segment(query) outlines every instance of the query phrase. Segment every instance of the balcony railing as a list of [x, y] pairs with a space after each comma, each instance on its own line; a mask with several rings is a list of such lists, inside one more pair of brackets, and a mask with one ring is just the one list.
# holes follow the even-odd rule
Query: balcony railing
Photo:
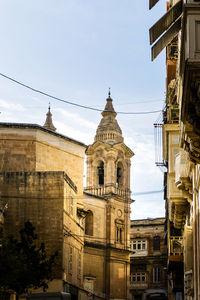
[[156, 166], [158, 166], [161, 170], [165, 172], [166, 170], [167, 165], [165, 161], [164, 162], [163, 151], [163, 141], [162, 143], [163, 137], [163, 123], [154, 123], [154, 133], [155, 151], [155, 162]]
[[169, 256], [182, 256], [183, 254], [183, 237], [177, 236], [173, 236], [175, 237], [170, 237], [169, 240]]
[[110, 186], [105, 186], [91, 187], [87, 187], [83, 190], [86, 192], [90, 193], [94, 195], [101, 196], [105, 196], [107, 194], [112, 193], [118, 196], [125, 198], [130, 198], [131, 191], [128, 189], [122, 189], [113, 185], [108, 185]]

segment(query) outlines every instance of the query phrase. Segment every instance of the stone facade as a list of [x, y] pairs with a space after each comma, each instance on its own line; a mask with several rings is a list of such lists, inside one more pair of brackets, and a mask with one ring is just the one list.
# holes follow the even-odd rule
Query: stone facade
[[165, 225], [165, 218], [157, 218], [154, 219], [131, 220], [130, 229], [131, 258], [130, 265], [130, 299], [134, 300], [138, 300], [143, 299], [144, 295], [151, 295], [151, 292], [158, 295], [163, 299], [167, 299], [166, 295], [167, 293], [167, 246], [164, 239]]
[[84, 191], [84, 207], [89, 213], [85, 220], [85, 230], [84, 267], [84, 286], [97, 295], [107, 299], [128, 299], [129, 295], [129, 256], [130, 242], [129, 238], [130, 214], [130, 159], [134, 153], [123, 143], [122, 132], [115, 118], [116, 114], [112, 104], [112, 100], [109, 95], [104, 111], [102, 113], [102, 119], [97, 129], [94, 143], [88, 147], [86, 151], [87, 161], [87, 186]]
[[65, 171], [76, 185], [80, 193], [82, 193], [83, 187], [83, 181], [80, 174], [83, 174], [83, 166], [85, 145], [83, 143], [75, 141], [69, 138], [47, 129], [43, 128], [42, 126], [31, 124], [0, 123], [0, 132], [1, 136], [0, 145], [1, 172], [13, 171], [17, 172], [24, 171], [28, 172], [35, 171]]
[[[200, 2], [196, 0], [182, 0], [178, 5], [176, 0], [169, 0], [167, 7], [171, 8], [171, 12], [175, 12], [178, 6], [181, 25], [176, 32], [173, 32], [173, 40], [167, 45], [167, 67], [166, 108], [164, 112], [163, 125], [163, 159], [167, 168], [165, 175], [165, 190], [166, 210], [168, 243], [169, 299], [178, 299], [195, 300], [200, 299], [200, 256], [199, 252], [200, 244], [200, 220], [199, 207], [200, 183], [199, 179], [200, 163], [200, 109], [199, 111], [200, 103]], [[166, 25], [170, 18], [164, 20]], [[176, 55], [169, 55], [173, 52]]]
[[[49, 108], [44, 126], [28, 124], [0, 123], [0, 159], [1, 163], [0, 178], [1, 209], [8, 207], [4, 213], [5, 220], [3, 225], [7, 233], [17, 234], [27, 220], [32, 221], [38, 236], [38, 243], [44, 242], [48, 253], [51, 254], [58, 249], [57, 265], [54, 270], [54, 280], [50, 282], [48, 291], [61, 291], [70, 292], [73, 300], [78, 299], [85, 300], [93, 298], [102, 299], [129, 299], [130, 243], [129, 235], [130, 225], [130, 206], [131, 202], [130, 195], [130, 159], [134, 153], [124, 144], [121, 130], [116, 119], [116, 114], [112, 105], [112, 100], [109, 95], [106, 106], [102, 114], [102, 120], [98, 127], [95, 142], [87, 147], [82, 143], [57, 133], [52, 121], [52, 115]], [[85, 150], [87, 158], [87, 186], [83, 193], [83, 169]]]
[[24, 226], [24, 222], [29, 220], [34, 225], [38, 238], [38, 243], [44, 242], [48, 253], [51, 254], [58, 250], [59, 254], [57, 259], [57, 263], [54, 273], [54, 279], [49, 285], [49, 291], [70, 291], [72, 294], [72, 299], [78, 299], [78, 288], [81, 288], [83, 284], [83, 252], [84, 242], [83, 237], [84, 233], [83, 222], [84, 213], [83, 210], [83, 167], [85, 151], [86, 146], [84, 144], [61, 135], [53, 131], [34, 124], [16, 124], [0, 123], [0, 146], [1, 165], [0, 180], [1, 202], [2, 207], [8, 207], [5, 211], [5, 217], [4, 228], [7, 233], [18, 234], [19, 230]]

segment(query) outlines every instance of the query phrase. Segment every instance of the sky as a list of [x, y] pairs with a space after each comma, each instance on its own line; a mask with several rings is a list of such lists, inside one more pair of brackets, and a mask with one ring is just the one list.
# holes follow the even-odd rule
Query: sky
[[[152, 63], [149, 41], [149, 28], [164, 14], [166, 5], [165, 0], [161, 0], [150, 12], [148, 8], [148, 0], [42, 0], [0, 0], [0, 72], [34, 88], [63, 99], [80, 104], [104, 110], [109, 86], [111, 90], [111, 95], [116, 112], [147, 112], [157, 110], [162, 110], [165, 97], [165, 80], [166, 76], [165, 55], [165, 50]], [[41, 95], [18, 85], [0, 76], [0, 122], [12, 122], [44, 124], [49, 101], [51, 105], [51, 110], [54, 124], [58, 132], [87, 144], [93, 143], [96, 129], [101, 119], [100, 112], [84, 109], [66, 104]], [[132, 149], [135, 154], [132, 160], [131, 175], [131, 183], [132, 197], [135, 201], [132, 205], [131, 219], [151, 218], [164, 216], [164, 206], [163, 193], [148, 193], [154, 191], [161, 191], [163, 187], [163, 174], [155, 165], [154, 140], [154, 123], [160, 117], [160, 113], [123, 115], [119, 113], [117, 119], [123, 133], [125, 144]]]

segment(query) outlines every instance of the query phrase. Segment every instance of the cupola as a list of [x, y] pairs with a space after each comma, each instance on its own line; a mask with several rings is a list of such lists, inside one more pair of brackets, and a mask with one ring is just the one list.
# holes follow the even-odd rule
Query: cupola
[[113, 101], [110, 95], [110, 91], [109, 89], [108, 98], [105, 100], [107, 101], [104, 109], [102, 113], [102, 118], [99, 125], [98, 126], [95, 137], [95, 142], [97, 141], [101, 141], [110, 144], [114, 144], [123, 142], [122, 132], [120, 128], [116, 119], [117, 114], [114, 109], [112, 102]]

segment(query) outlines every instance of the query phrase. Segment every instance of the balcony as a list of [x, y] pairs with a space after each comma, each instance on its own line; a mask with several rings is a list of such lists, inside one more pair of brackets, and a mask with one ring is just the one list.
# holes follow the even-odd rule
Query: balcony
[[123, 198], [127, 198], [130, 199], [131, 191], [128, 189], [122, 189], [116, 186], [112, 185], [105, 185], [107, 186], [101, 185], [103, 186], [91, 187], [87, 187], [83, 190], [86, 192], [97, 196], [104, 196], [112, 193], [113, 194]]
[[192, 200], [192, 183], [190, 177], [190, 164], [189, 155], [187, 152], [179, 150], [181, 151], [176, 155], [175, 162], [175, 183], [178, 189], [185, 191], [186, 196], [189, 202], [193, 201]]
[[143, 257], [148, 255], [148, 251], [146, 250], [130, 250], [133, 252], [130, 254], [130, 258], [139, 257]]
[[147, 276], [146, 272], [138, 272], [136, 273], [131, 273], [130, 276], [130, 289], [144, 289], [148, 288], [147, 280]]
[[143, 282], [130, 282], [130, 289], [135, 289], [133, 290], [138, 289], [147, 289], [148, 288], [148, 284]]
[[188, 209], [187, 211], [189, 205], [188, 200], [187, 202], [189, 196], [188, 195], [184, 190], [178, 189], [175, 183], [175, 177], [173, 174], [169, 174], [168, 177], [168, 186], [167, 195], [168, 201], [169, 217], [170, 221], [172, 221], [176, 229], [183, 229], [184, 225], [185, 225], [186, 215], [188, 211]]
[[[169, 237], [169, 246], [168, 244], [169, 252], [169, 257], [177, 257], [181, 258], [182, 261], [183, 253], [183, 237], [179, 236], [172, 236], [174, 237]], [[171, 260], [173, 260], [172, 258]]]
[[173, 124], [174, 123], [178, 123], [179, 121], [179, 109], [178, 105], [169, 105], [168, 109], [167, 110], [167, 123]]

